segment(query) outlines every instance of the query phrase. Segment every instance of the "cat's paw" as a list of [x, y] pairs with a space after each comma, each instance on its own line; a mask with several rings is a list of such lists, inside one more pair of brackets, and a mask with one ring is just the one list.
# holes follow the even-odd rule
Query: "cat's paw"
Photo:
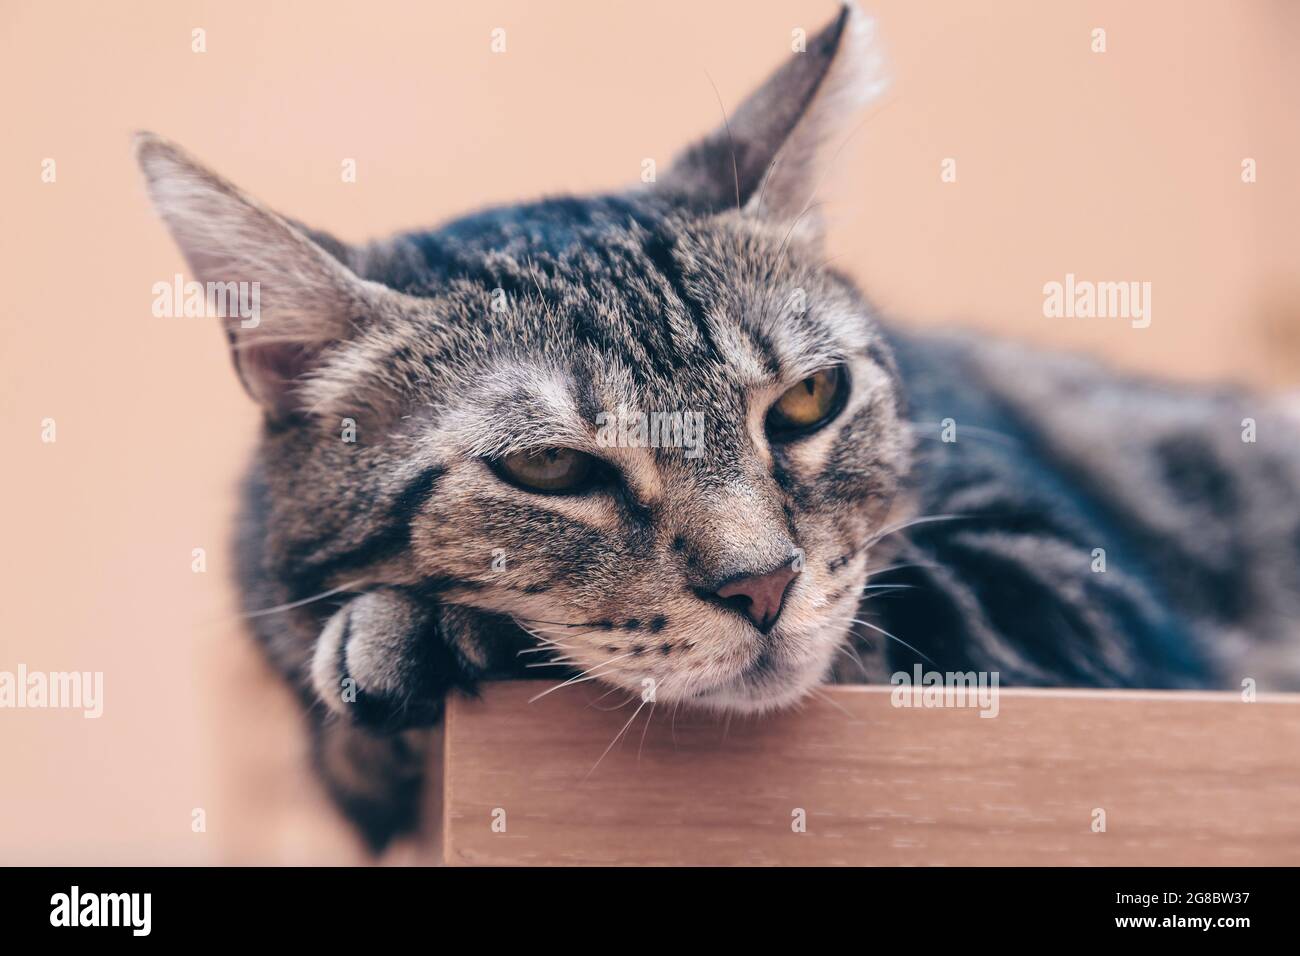
[[317, 642], [311, 669], [312, 685], [328, 710], [360, 726], [388, 732], [436, 723], [440, 719], [450, 675], [441, 672], [447, 668], [446, 649], [439, 633], [437, 609], [398, 589], [381, 589], [355, 597], [329, 619]]

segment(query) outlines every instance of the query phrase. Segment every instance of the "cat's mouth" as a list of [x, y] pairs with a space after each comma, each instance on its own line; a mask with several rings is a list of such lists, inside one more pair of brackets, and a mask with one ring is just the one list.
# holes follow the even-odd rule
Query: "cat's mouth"
[[698, 689], [689, 695], [689, 703], [708, 709], [730, 712], [760, 713], [783, 709], [795, 705], [825, 680], [831, 669], [832, 659], [848, 630], [848, 626], [837, 623], [849, 617], [848, 608], [855, 599], [855, 589], [849, 589], [849, 596], [833, 605], [806, 616], [796, 625], [793, 621], [787, 630], [780, 625], [765, 639], [759, 652], [729, 676], [710, 686]]
[[837, 642], [828, 640], [824, 645], [796, 656], [779, 650], [779, 645], [768, 645], [753, 662], [732, 676], [713, 686], [697, 691], [690, 696], [689, 702], [704, 708], [730, 712], [759, 713], [782, 709], [796, 704], [822, 682], [829, 668], [829, 658]]

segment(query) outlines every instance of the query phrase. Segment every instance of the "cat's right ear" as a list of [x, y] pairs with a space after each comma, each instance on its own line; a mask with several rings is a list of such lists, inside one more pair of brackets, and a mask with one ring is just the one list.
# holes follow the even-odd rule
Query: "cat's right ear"
[[888, 84], [882, 55], [875, 42], [874, 23], [850, 0], [845, 0], [838, 16], [813, 36], [793, 38], [794, 55], [751, 94], [721, 126], [682, 153], [663, 177], [663, 188], [683, 196], [696, 207], [716, 213], [732, 207], [766, 219], [796, 223], [809, 211], [817, 188], [834, 153], [832, 140], [849, 132], [849, 117], [881, 94]]
[[301, 411], [295, 387], [303, 375], [313, 369], [326, 346], [348, 336], [357, 317], [373, 313], [398, 293], [362, 279], [297, 227], [191, 158], [176, 146], [150, 132], [135, 137], [136, 154], [154, 204], [181, 249], [195, 280], [203, 284], [209, 301], [252, 303], [253, 309], [222, 308], [222, 316], [236, 369], [247, 391], [275, 418], [289, 417]]

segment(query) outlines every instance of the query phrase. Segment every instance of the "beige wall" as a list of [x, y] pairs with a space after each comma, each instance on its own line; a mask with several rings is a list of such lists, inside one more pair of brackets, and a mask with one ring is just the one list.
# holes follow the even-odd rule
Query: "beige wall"
[[[0, 333], [0, 427], [5, 497], [0, 669], [103, 670], [106, 713], [97, 721], [62, 712], [0, 710], [0, 861], [350, 860], [356, 851], [304, 774], [294, 714], [244, 646], [227, 587], [232, 489], [257, 419], [231, 375], [218, 331], [205, 320], [152, 318], [150, 287], [183, 266], [147, 205], [129, 156], [128, 132], [147, 127], [176, 140], [279, 209], [353, 239], [428, 223], [490, 201], [620, 185], [720, 120], [710, 76], [728, 107], [787, 53], [793, 27], [816, 28], [834, 12], [832, 2], [192, 3], [7, 2], [0, 6], [0, 83], [7, 92], [0, 166], [0, 259], [6, 266]], [[1053, 3], [890, 0], [873, 5], [896, 82], [844, 150], [825, 190], [837, 259], [890, 314], [912, 323], [959, 323], [1103, 353], [1126, 365], [1175, 376], [1226, 377], [1274, 386], [1300, 384], [1300, 242], [1300, 126], [1300, 6], [1281, 0], [1237, 2]], [[1084, 278], [1153, 282], [1153, 326], [1139, 332], [1121, 321], [1044, 319], [1041, 286], [1070, 272]], [[508, 53], [489, 54], [489, 30], [507, 27]], [[1259, 182], [1240, 183], [1242, 157], [1258, 160]], [[1108, 52], [1090, 53], [1089, 31], [1106, 28]], [[190, 52], [191, 28], [206, 28], [208, 53]], [[939, 162], [956, 158], [958, 182], [940, 183]], [[208, 549], [208, 573], [191, 572], [192, 548]], [[358, 160], [358, 183], [339, 181], [344, 157]], [[208, 832], [191, 833], [192, 808], [208, 810]], [[39, 441], [43, 418], [56, 419], [57, 442]], [[57, 182], [40, 182], [44, 158], [57, 160]]]

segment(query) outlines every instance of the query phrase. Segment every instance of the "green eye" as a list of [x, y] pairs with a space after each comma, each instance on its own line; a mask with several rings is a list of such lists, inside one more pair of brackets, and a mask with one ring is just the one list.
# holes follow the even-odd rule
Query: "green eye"
[[544, 448], [526, 450], [513, 453], [495, 461], [493, 466], [506, 480], [528, 490], [554, 494], [571, 493], [585, 489], [597, 472], [597, 461], [591, 456], [569, 448]]
[[847, 396], [847, 376], [842, 365], [813, 374], [786, 391], [772, 406], [767, 417], [767, 426], [770, 436], [775, 440], [786, 440], [813, 431], [829, 422], [842, 410]]

